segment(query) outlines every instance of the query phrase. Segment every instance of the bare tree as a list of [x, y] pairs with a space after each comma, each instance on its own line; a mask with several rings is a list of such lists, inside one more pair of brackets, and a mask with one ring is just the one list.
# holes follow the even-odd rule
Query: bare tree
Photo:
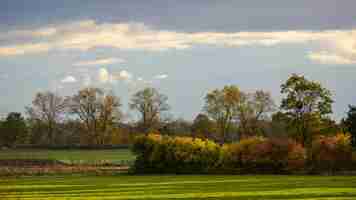
[[37, 93], [30, 107], [26, 107], [27, 114], [29, 115], [30, 119], [35, 122], [39, 122], [46, 125], [46, 130], [49, 143], [53, 145], [56, 134], [58, 130], [57, 125], [62, 120], [64, 116], [67, 103], [66, 99], [54, 93], [47, 91], [49, 92], [43, 92]]
[[239, 126], [240, 132], [243, 134], [249, 135], [254, 134], [258, 134], [262, 132], [259, 126], [260, 121], [267, 118], [268, 114], [275, 110], [275, 105], [272, 98], [270, 93], [262, 90], [258, 90], [252, 93], [245, 93], [241, 92], [241, 100], [239, 105], [237, 109], [238, 111], [236, 116], [235, 116]]
[[122, 116], [120, 109], [121, 106], [120, 99], [111, 93], [105, 94], [101, 89], [95, 88], [86, 88], [81, 90], [76, 94], [70, 98], [70, 112], [76, 115], [84, 125], [86, 131], [92, 139], [92, 143], [97, 144], [105, 144], [110, 136], [110, 131], [113, 126], [115, 122], [119, 122], [121, 120]]
[[170, 107], [167, 102], [168, 98], [166, 95], [159, 93], [157, 89], [153, 88], [146, 88], [144, 89], [139, 91], [132, 96], [131, 101], [129, 105], [132, 110], [134, 110], [138, 111], [141, 115], [141, 119], [140, 123], [142, 124], [142, 128], [145, 133], [148, 133], [152, 128], [156, 128], [154, 127], [159, 124], [160, 120], [160, 116], [162, 112], [169, 111]]
[[240, 131], [244, 134], [257, 134], [261, 131], [258, 125], [259, 121], [265, 119], [267, 115], [275, 110], [275, 105], [273, 100], [269, 92], [266, 92], [262, 90], [258, 90], [253, 93], [241, 93], [241, 101], [238, 108], [238, 112], [236, 116], [239, 123]]

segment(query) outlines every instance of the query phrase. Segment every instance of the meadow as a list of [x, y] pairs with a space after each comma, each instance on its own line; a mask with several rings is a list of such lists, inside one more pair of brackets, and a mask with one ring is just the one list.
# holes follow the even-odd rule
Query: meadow
[[0, 179], [0, 199], [5, 200], [19, 200], [23, 199], [30, 200], [95, 200], [118, 199], [183, 199], [187, 200], [192, 199], [228, 199], [255, 200], [259, 199], [268, 200], [276, 199], [285, 200], [290, 199], [327, 200], [325, 199], [341, 200], [356, 199], [356, 177], [348, 176], [275, 176], [266, 175], [258, 176], [210, 175], [184, 175], [178, 176], [166, 175], [134, 176], [125, 175], [109, 176], [95, 176], [84, 175], [80, 176], [47, 176], [12, 178]]
[[127, 163], [132, 162], [135, 158], [129, 149], [121, 149], [99, 150], [55, 150], [33, 149], [9, 149], [7, 150], [0, 150], [0, 159], [34, 159], [57, 160], [69, 164], [90, 164], [111, 163], [116, 164]]

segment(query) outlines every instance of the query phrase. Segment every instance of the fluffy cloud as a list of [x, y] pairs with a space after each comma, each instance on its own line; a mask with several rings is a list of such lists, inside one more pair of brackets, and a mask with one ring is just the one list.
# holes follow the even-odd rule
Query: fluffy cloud
[[[308, 45], [313, 44], [313, 52], [322, 52], [326, 51], [335, 56], [334, 61], [340, 64], [348, 64], [351, 62], [345, 62], [346, 58], [354, 60], [356, 56], [356, 30], [339, 30], [317, 31], [285, 31], [263, 32], [237, 32], [233, 33], [215, 32], [199, 32], [191, 33], [161, 30], [158, 30], [140, 23], [103, 23], [99, 24], [92, 20], [88, 20], [54, 26], [44, 27], [33, 30], [17, 30], [6, 34], [6, 42], [12, 44], [8, 46], [0, 46], [0, 56], [5, 56], [20, 55], [30, 53], [39, 53], [51, 50], [66, 50], [70, 49], [81, 50], [88, 50], [99, 47], [108, 47], [122, 49], [136, 49], [154, 51], [159, 51], [171, 49], [184, 49], [189, 48], [195, 45], [208, 45], [238, 47], [243, 46], [271, 46], [285, 44], [301, 44]], [[87, 61], [75, 64], [79, 65], [90, 65], [96, 62]], [[16, 38], [21, 36], [25, 38], [23, 43], [17, 43]], [[308, 55], [312, 59], [317, 57]], [[101, 62], [112, 62], [107, 60]], [[337, 57], [342, 59], [335, 59]]]
[[44, 43], [38, 43], [34, 44], [28, 43], [26, 44], [20, 44], [16, 45], [4, 46], [0, 47], [0, 56], [8, 56], [21, 55], [29, 53], [37, 53], [46, 52], [50, 50], [50, 48], [48, 44]]
[[350, 58], [341, 54], [338, 55], [338, 54], [331, 53], [324, 51], [320, 52], [311, 52], [308, 54], [308, 58], [311, 60], [320, 64], [356, 64], [356, 58]]
[[112, 79], [116, 81], [118, 80], [131, 81], [133, 77], [133, 74], [125, 70], [120, 70], [122, 71], [112, 73], [111, 76]]
[[161, 75], [157, 75], [153, 78], [156, 79], [164, 79], [168, 78], [168, 75], [166, 74], [159, 74]]
[[101, 68], [98, 73], [98, 80], [102, 83], [106, 83], [110, 81], [111, 81], [111, 75], [106, 68]]
[[99, 82], [104, 83], [113, 83], [120, 80], [127, 81], [131, 81], [133, 77], [133, 75], [127, 71], [126, 70], [122, 70], [117, 73], [111, 73], [105, 68], [101, 68], [98, 72], [98, 78]]
[[124, 59], [118, 58], [104, 58], [106, 59], [101, 59], [86, 61], [80, 61], [73, 64], [73, 66], [92, 66], [107, 65], [117, 63], [124, 63], [125, 61]]
[[[145, 79], [141, 77], [137, 77], [137, 78], [130, 72], [126, 70], [123, 70], [115, 72], [111, 72], [109, 71], [105, 68], [100, 68], [96, 74], [98, 82], [98, 83], [105, 84], [116, 84], [120, 81], [129, 87], [130, 90], [135, 90], [150, 86], [151, 85], [158, 82], [154, 82], [154, 79], [165, 79], [169, 76], [165, 74], [160, 74], [149, 79]], [[87, 85], [92, 84], [90, 76], [86, 76], [84, 80], [84, 85]]]
[[63, 83], [73, 83], [77, 82], [76, 78], [73, 76], [66, 76], [65, 78], [60, 81]]
[[132, 78], [132, 74], [125, 70], [121, 70], [123, 71], [120, 71], [119, 76], [119, 78], [124, 80], [128, 80]]

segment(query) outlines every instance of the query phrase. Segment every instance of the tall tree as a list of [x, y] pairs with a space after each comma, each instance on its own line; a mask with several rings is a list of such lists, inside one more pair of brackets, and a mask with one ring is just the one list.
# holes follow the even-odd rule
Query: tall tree
[[78, 117], [84, 125], [84, 128], [90, 141], [87, 142], [94, 144], [99, 145], [105, 144], [109, 142], [111, 132], [114, 124], [122, 119], [122, 114], [120, 108], [121, 106], [120, 99], [111, 93], [107, 94], [100, 89], [96, 88], [86, 88], [81, 90], [70, 99], [70, 112]]
[[160, 119], [162, 112], [169, 111], [170, 107], [167, 102], [168, 98], [166, 95], [159, 93], [158, 89], [152, 88], [146, 88], [135, 93], [132, 97], [129, 105], [131, 109], [139, 112], [141, 116], [140, 124], [143, 132], [148, 133], [150, 130], [159, 128], [156, 126], [159, 125]]
[[49, 92], [43, 92], [37, 93], [32, 103], [31, 107], [26, 107], [27, 112], [30, 118], [31, 122], [35, 123], [39, 123], [45, 126], [45, 131], [47, 134], [47, 140], [49, 144], [54, 144], [56, 135], [58, 132], [58, 123], [63, 119], [65, 112], [67, 104], [65, 98], [62, 97], [54, 93], [47, 91]]
[[207, 115], [211, 118], [215, 120], [219, 132], [221, 137], [221, 143], [224, 143], [226, 138], [229, 133], [231, 129], [233, 120], [237, 113], [237, 109], [240, 103], [241, 99], [241, 94], [240, 89], [236, 86], [225, 86], [222, 90], [216, 89], [208, 93], [205, 98], [205, 103], [204, 110]]
[[281, 85], [281, 93], [285, 95], [281, 103], [281, 109], [285, 111], [286, 115], [290, 118], [289, 125], [295, 129], [297, 134], [297, 138], [302, 144], [310, 149], [312, 140], [313, 129], [316, 129], [315, 125], [319, 123], [322, 118], [327, 116], [328, 114], [332, 113], [332, 104], [333, 102], [331, 92], [323, 87], [322, 87], [320, 83], [308, 80], [303, 76], [293, 74], [285, 83]]
[[356, 147], [356, 106], [349, 105], [349, 110], [348, 110], [346, 119], [343, 120], [347, 130], [351, 135], [351, 138], [353, 147]]
[[25, 121], [21, 114], [21, 113], [12, 112], [10, 113], [9, 113], [5, 120], [2, 124], [0, 131], [0, 139], [2, 144], [8, 146], [12, 146], [17, 144], [21, 144], [25, 143], [26, 140], [27, 128]]

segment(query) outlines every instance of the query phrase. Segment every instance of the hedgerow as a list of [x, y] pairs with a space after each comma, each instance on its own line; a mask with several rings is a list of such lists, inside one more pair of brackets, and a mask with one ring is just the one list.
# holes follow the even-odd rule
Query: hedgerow
[[[136, 160], [132, 171], [138, 173], [174, 173], [178, 174], [199, 173], [234, 173], [238, 174], [253, 173], [272, 173], [281, 174], [286, 173], [305, 172], [306, 168], [306, 150], [302, 145], [288, 139], [278, 139], [259, 137], [252, 137], [243, 139], [239, 142], [235, 143], [220, 145], [210, 140], [188, 137], [172, 137], [153, 134], [145, 136], [139, 136], [136, 140], [133, 146], [133, 150], [136, 155]], [[339, 135], [330, 137], [317, 137], [313, 143], [313, 150], [312, 170], [339, 170], [343, 169], [352, 162], [352, 152], [349, 144], [350, 138], [346, 135]]]

